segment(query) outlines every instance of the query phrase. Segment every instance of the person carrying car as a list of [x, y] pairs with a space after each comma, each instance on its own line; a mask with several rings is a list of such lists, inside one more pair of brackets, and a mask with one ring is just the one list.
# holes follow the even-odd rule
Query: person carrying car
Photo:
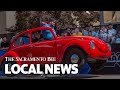
[[[55, 19], [51, 18], [50, 18], [48, 23], [44, 23], [46, 22], [42, 23], [42, 27], [47, 27], [52, 28], [53, 31], [56, 36], [56, 32], [54, 28], [55, 28]], [[54, 37], [51, 31], [49, 30], [44, 30], [42, 31], [43, 37], [44, 39], [49, 40], [53, 39]]]

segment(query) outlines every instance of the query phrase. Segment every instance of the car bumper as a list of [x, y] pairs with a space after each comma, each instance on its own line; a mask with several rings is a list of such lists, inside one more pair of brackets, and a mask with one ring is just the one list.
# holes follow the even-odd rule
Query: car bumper
[[96, 48], [94, 49], [89, 49], [88, 55], [90, 55], [88, 56], [97, 60], [106, 60], [111, 57], [112, 52], [108, 49], [108, 51], [107, 52], [103, 52]]

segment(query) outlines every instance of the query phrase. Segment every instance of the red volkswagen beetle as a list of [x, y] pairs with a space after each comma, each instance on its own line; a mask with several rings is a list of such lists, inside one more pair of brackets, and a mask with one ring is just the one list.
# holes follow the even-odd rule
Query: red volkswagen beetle
[[[81, 69], [86, 62], [87, 62], [94, 66], [90, 68], [96, 69], [102, 66], [103, 62], [105, 62], [111, 55], [111, 51], [107, 44], [103, 41], [97, 38], [88, 36], [67, 36], [57, 37], [54, 33], [51, 28], [43, 27], [38, 27], [40, 28], [35, 28], [28, 30], [27, 30], [16, 36], [12, 42], [11, 42], [10, 46], [4, 55], [0, 57], [0, 62], [2, 70], [5, 63], [12, 63], [10, 62], [5, 62], [5, 57], [54, 57], [57, 59], [54, 61], [23, 61], [17, 60], [14, 62], [20, 64], [18, 65], [27, 64], [32, 64], [30, 63], [37, 64], [42, 64], [59, 63], [75, 63], [79, 64], [79, 66]], [[44, 30], [50, 30], [54, 37], [53, 39], [49, 40], [44, 39], [42, 33], [38, 33], [40, 34], [39, 38], [42, 38], [38, 41], [33, 39], [35, 34], [38, 35], [34, 32], [40, 32]], [[24, 41], [23, 39], [24, 37]]]

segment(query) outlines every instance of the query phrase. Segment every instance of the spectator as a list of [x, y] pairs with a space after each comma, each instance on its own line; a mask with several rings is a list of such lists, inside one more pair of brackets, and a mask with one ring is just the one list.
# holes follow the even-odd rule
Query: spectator
[[79, 28], [76, 28], [75, 31], [75, 35], [78, 36], [82, 36], [82, 32], [80, 32]]
[[84, 32], [82, 32], [84, 36], [88, 36], [89, 27], [87, 27], [82, 31]]
[[108, 36], [109, 38], [107, 31], [107, 30], [104, 25], [101, 25], [100, 28], [100, 30], [98, 30], [97, 35], [98, 38], [106, 42], [108, 42]]
[[69, 33], [65, 32], [64, 31], [63, 36], [68, 36], [68, 34]]
[[71, 31], [67, 31], [67, 35], [70, 36], [71, 36]]
[[93, 30], [92, 32], [92, 36], [95, 37], [97, 37], [97, 33]]
[[79, 28], [79, 32], [81, 33], [81, 37], [83, 35], [82, 30], [82, 28]]
[[0, 45], [1, 47], [2, 38], [0, 38]]
[[93, 37], [96, 37], [97, 35], [96, 31], [95, 33], [95, 29], [91, 24], [89, 29], [91, 32]]
[[64, 33], [61, 33], [61, 36], [64, 36]]
[[89, 26], [89, 30], [93, 30], [93, 27], [91, 23]]
[[89, 31], [88, 34], [88, 36], [92, 36], [92, 31]]
[[110, 43], [113, 37], [115, 37], [116, 33], [117, 34], [115, 29], [113, 29], [113, 25], [111, 24], [109, 24], [108, 27], [109, 41]]
[[72, 35], [75, 36], [76, 35], [75, 30], [72, 30]]
[[61, 36], [61, 34], [62, 34], [64, 30], [62, 29], [58, 29], [60, 30], [57, 30], [56, 34], [57, 32], [57, 36]]
[[9, 46], [9, 42], [8, 42], [6, 37], [3, 37], [2, 40], [1, 44], [1, 48], [8, 48]]
[[71, 36], [71, 32], [70, 28], [67, 28], [65, 32], [66, 33], [68, 33], [65, 35], [70, 36]]
[[120, 31], [118, 31], [117, 35], [112, 38], [112, 42], [110, 43], [113, 43], [120, 44]]

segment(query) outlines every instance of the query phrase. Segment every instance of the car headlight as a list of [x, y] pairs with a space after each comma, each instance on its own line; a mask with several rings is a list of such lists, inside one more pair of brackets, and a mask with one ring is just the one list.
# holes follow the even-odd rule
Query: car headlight
[[108, 42], [107, 45], [109, 49], [110, 50], [111, 50], [111, 46]]
[[91, 49], [95, 49], [95, 46], [94, 41], [90, 41], [90, 47]]

